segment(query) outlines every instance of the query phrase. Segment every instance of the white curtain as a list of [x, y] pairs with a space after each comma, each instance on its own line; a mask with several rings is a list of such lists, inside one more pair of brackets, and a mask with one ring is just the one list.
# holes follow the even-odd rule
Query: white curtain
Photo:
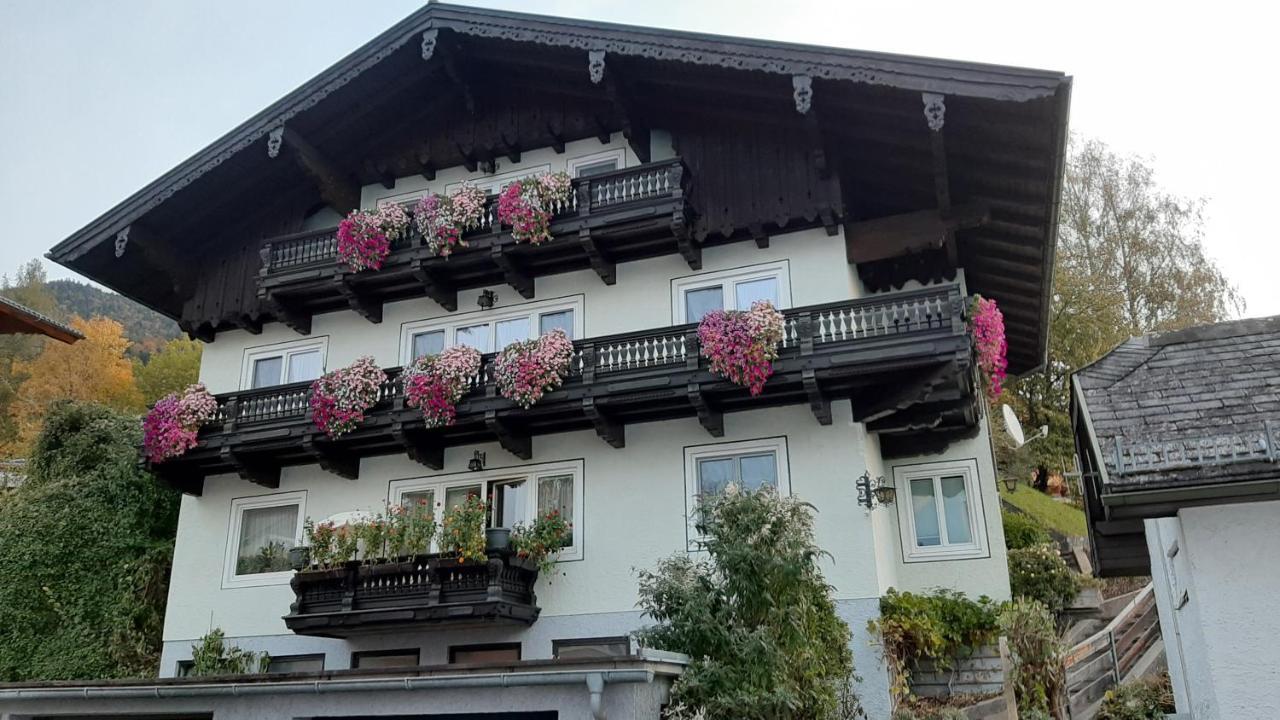
[[281, 571], [289, 568], [287, 553], [295, 544], [299, 508], [296, 504], [275, 507], [246, 509], [241, 515], [237, 565], [237, 574], [252, 574]]
[[[558, 510], [563, 519], [568, 523], [572, 524], [574, 519], [573, 496], [573, 475], [568, 475], [542, 477], [538, 479], [537, 494], [537, 510], [540, 516], [548, 513], [554, 510]], [[572, 530], [567, 541], [569, 545], [573, 543]]]

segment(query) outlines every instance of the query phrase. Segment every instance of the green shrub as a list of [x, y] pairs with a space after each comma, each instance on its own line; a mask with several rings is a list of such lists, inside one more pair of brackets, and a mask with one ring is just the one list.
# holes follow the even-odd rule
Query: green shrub
[[831, 591], [818, 566], [823, 553], [814, 543], [812, 506], [768, 489], [752, 493], [730, 490], [703, 503], [696, 526], [705, 539], [706, 561], [694, 561], [685, 552], [661, 561], [654, 571], [641, 571], [640, 606], [658, 624], [637, 634], [644, 646], [688, 654], [693, 659], [674, 686], [670, 718], [704, 718], [708, 720], [838, 720], [862, 713], [852, 689], [853, 671], [850, 629], [837, 614]]
[[1011, 677], [1021, 718], [1032, 717], [1035, 712], [1051, 713], [1053, 708], [1061, 706], [1065, 698], [1065, 671], [1063, 661], [1065, 649], [1058, 637], [1052, 611], [1037, 601], [1020, 598], [1006, 605], [999, 617], [1000, 630], [1007, 639], [1013, 667]]
[[940, 668], [949, 668], [954, 658], [994, 641], [998, 627], [997, 606], [991, 599], [984, 596], [975, 601], [967, 598], [960, 592], [939, 589], [928, 595], [900, 592], [891, 588], [880, 600], [881, 617], [868, 623], [869, 632], [879, 635], [885, 659], [890, 666], [891, 689], [895, 697], [901, 699], [910, 696], [910, 670], [919, 660], [930, 659]]
[[967, 715], [961, 710], [954, 708], [942, 708], [934, 710], [919, 710], [899, 708], [892, 714], [892, 720], [969, 720]]
[[192, 676], [209, 676], [260, 673], [265, 673], [269, 667], [270, 657], [266, 652], [258, 653], [243, 650], [237, 646], [226, 644], [224, 631], [220, 628], [214, 628], [192, 646], [192, 664], [188, 674]]
[[1052, 538], [1046, 529], [1041, 526], [1036, 520], [1027, 515], [1005, 510], [1003, 514], [1003, 525], [1006, 547], [1011, 550], [1028, 548], [1052, 542]]
[[138, 467], [141, 428], [138, 419], [96, 405], [63, 403], [53, 406], [31, 454], [28, 480], [0, 504], [0, 663], [0, 681], [60, 680], [150, 676], [156, 674], [179, 497]]
[[1036, 600], [1056, 613], [1064, 609], [1081, 590], [1082, 582], [1078, 574], [1070, 569], [1053, 544], [1045, 544], [1008, 551], [1008, 563], [1012, 595], [1016, 598], [1027, 598]]
[[1174, 698], [1168, 674], [1161, 674], [1160, 676], [1145, 678], [1123, 684], [1107, 692], [1095, 720], [1160, 720], [1168, 713], [1175, 713]]

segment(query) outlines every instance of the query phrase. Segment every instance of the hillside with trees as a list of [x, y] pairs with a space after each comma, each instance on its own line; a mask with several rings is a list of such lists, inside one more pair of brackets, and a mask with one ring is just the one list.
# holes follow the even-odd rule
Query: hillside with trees
[[130, 341], [130, 356], [145, 358], [146, 354], [154, 351], [168, 341], [180, 337], [181, 333], [176, 322], [125, 297], [75, 280], [61, 279], [46, 282], [46, 287], [64, 315], [84, 318], [109, 317], [122, 325], [125, 337]]

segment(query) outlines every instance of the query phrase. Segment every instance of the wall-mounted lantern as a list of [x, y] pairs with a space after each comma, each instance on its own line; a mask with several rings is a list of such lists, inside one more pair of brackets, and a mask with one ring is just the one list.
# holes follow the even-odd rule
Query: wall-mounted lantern
[[477, 305], [483, 310], [490, 310], [495, 304], [497, 299], [497, 295], [493, 290], [485, 289], [479, 295], [477, 299]]
[[486, 460], [486, 454], [479, 451], [474, 451], [473, 456], [468, 464], [468, 469], [471, 471], [480, 471], [484, 469]]
[[869, 509], [873, 509], [876, 504], [883, 505], [892, 504], [896, 498], [896, 489], [887, 483], [883, 477], [872, 478], [866, 470], [863, 475], [857, 479], [855, 483], [858, 494], [858, 503], [863, 505]]

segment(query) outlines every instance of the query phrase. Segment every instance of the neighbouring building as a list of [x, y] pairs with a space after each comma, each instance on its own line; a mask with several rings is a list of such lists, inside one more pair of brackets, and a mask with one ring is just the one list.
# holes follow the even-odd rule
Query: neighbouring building
[[1270, 548], [1280, 539], [1280, 317], [1222, 323], [1133, 338], [1072, 376], [1072, 418], [1082, 471], [1095, 571], [1102, 576], [1151, 574], [1179, 717], [1197, 720], [1280, 718], [1280, 623], [1273, 609], [1280, 590], [1280, 557]]
[[[108, 686], [0, 689], [0, 704], [16, 718], [101, 706], [138, 717], [160, 712], [237, 717], [657, 718], [684, 659], [634, 647], [627, 635], [643, 625], [634, 570], [700, 547], [691, 518], [697, 498], [730, 482], [774, 487], [815, 504], [826, 577], [851, 628], [861, 696], [873, 719], [889, 717], [888, 677], [866, 629], [888, 587], [920, 591], [943, 586], [1003, 600], [1009, 589], [988, 421], [966, 320], [971, 295], [993, 298], [1004, 312], [1011, 374], [1034, 372], [1043, 362], [1071, 78], [1053, 72], [712, 36], [431, 3], [54, 247], [49, 257], [170, 317], [206, 344], [200, 374], [220, 407], [193, 449], [152, 469], [183, 493], [159, 680]], [[473, 492], [496, 498], [491, 524], [506, 525], [557, 509], [574, 521], [554, 577], [518, 578], [494, 563], [492, 580], [470, 595], [417, 567], [305, 586], [292, 572], [241, 561], [301, 542], [304, 522], [423, 500], [441, 511]], [[453, 191], [469, 181], [489, 195], [482, 218], [450, 257], [437, 257], [415, 232], [394, 245], [382, 269], [351, 272], [337, 262], [336, 226], [347, 213]], [[772, 377], [758, 396], [713, 374], [697, 350], [696, 323], [712, 309], [744, 309], [765, 298], [785, 312], [784, 337]], [[454, 425], [426, 430], [421, 412], [405, 405], [398, 367], [459, 343], [484, 351], [482, 377], [460, 402]], [[570, 377], [526, 411], [495, 392], [492, 351], [560, 328], [574, 340]], [[317, 431], [308, 412], [309, 381], [367, 354], [389, 371], [382, 398], [356, 430], [332, 441]], [[555, 209], [548, 243], [519, 243], [494, 220], [494, 194], [518, 179], [561, 170], [573, 178], [569, 199]], [[270, 651], [274, 675], [214, 682], [180, 677], [194, 642], [215, 626], [241, 649]], [[896, 503], [877, 503], [877, 487], [894, 487]]]

